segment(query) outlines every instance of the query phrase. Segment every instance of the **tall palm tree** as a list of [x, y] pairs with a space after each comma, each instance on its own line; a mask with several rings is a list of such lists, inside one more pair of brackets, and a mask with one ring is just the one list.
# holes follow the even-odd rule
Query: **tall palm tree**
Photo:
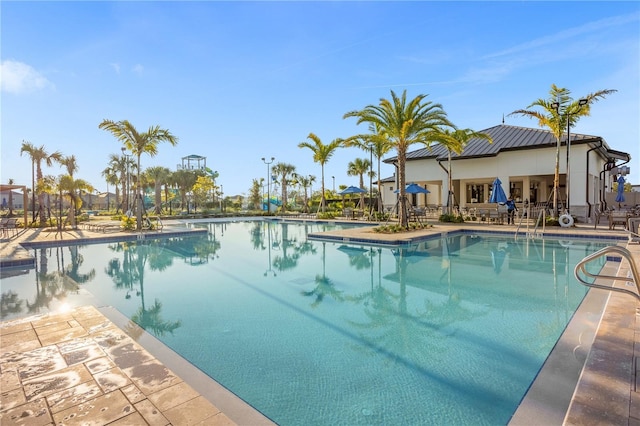
[[[348, 163], [347, 175], [352, 176], [359, 176], [359, 187], [364, 190], [364, 174], [368, 173], [371, 167], [371, 163], [369, 159], [356, 158], [354, 161]], [[364, 192], [360, 194], [360, 208], [364, 208]]]
[[321, 197], [320, 206], [324, 214], [326, 207], [324, 168], [325, 165], [339, 147], [343, 146], [343, 140], [339, 138], [335, 139], [328, 144], [324, 144], [319, 137], [312, 133], [310, 133], [307, 138], [311, 141], [304, 141], [298, 144], [298, 148], [309, 148], [313, 153], [313, 160], [321, 165], [321, 189], [322, 193]]
[[399, 218], [401, 226], [408, 227], [405, 185], [405, 172], [406, 156], [408, 149], [412, 144], [422, 142], [428, 144], [429, 135], [444, 126], [452, 126], [448, 120], [442, 106], [425, 100], [426, 96], [421, 94], [408, 102], [406, 98], [406, 89], [400, 97], [391, 89], [391, 100], [382, 98], [378, 105], [368, 105], [364, 109], [349, 112], [345, 114], [343, 118], [354, 117], [358, 119], [357, 124], [366, 123], [374, 125], [393, 145], [397, 151], [397, 161], [400, 195], [400, 206]]
[[466, 129], [444, 128], [429, 135], [429, 144], [435, 142], [439, 143], [447, 149], [448, 153], [448, 187], [447, 210], [448, 215], [452, 213], [452, 208], [451, 197], [453, 193], [452, 184], [452, 173], [451, 162], [452, 152], [459, 154], [463, 151], [467, 144], [473, 139], [482, 139], [492, 143], [493, 141], [490, 135], [467, 128]]
[[557, 217], [558, 211], [559, 165], [561, 139], [566, 128], [574, 125], [581, 117], [590, 115], [590, 105], [595, 102], [617, 91], [613, 89], [600, 90], [596, 92], [591, 93], [579, 99], [587, 101], [583, 106], [580, 101], [572, 100], [570, 90], [565, 88], [560, 88], [552, 83], [549, 93], [549, 99], [544, 99], [540, 98], [531, 103], [526, 109], [520, 109], [512, 112], [508, 115], [519, 115], [537, 119], [540, 127], [547, 127], [556, 138], [556, 154], [554, 175], [553, 196], [553, 217]]
[[154, 211], [157, 214], [161, 214], [162, 210], [162, 186], [167, 184], [168, 177], [171, 172], [168, 168], [160, 166], [156, 166], [145, 169], [145, 174], [150, 183], [152, 183], [154, 187], [155, 206]]
[[[382, 190], [380, 177], [381, 167], [381, 158], [391, 151], [394, 147], [393, 143], [388, 139], [384, 133], [380, 131], [377, 125], [371, 124], [369, 127], [370, 134], [359, 135], [345, 139], [345, 146], [352, 147], [356, 147], [370, 153], [377, 158], [377, 172], [372, 177], [378, 176], [377, 186], [378, 188], [378, 197], [381, 196]], [[378, 206], [378, 211], [381, 212], [383, 207], [381, 198], [379, 199]]]
[[125, 120], [116, 122], [109, 120], [104, 120], [100, 123], [99, 128], [110, 132], [122, 143], [124, 147], [132, 152], [137, 158], [137, 181], [136, 194], [137, 206], [136, 210], [137, 224], [137, 230], [142, 230], [142, 212], [143, 208], [142, 197], [139, 186], [141, 181], [140, 176], [140, 159], [142, 154], [145, 153], [152, 157], [156, 155], [158, 151], [158, 144], [161, 142], [167, 142], [174, 146], [178, 143], [178, 138], [168, 131], [157, 126], [152, 126], [145, 132], [140, 133], [129, 121]]
[[[46, 152], [44, 145], [37, 147], [27, 141], [22, 141], [20, 154], [27, 153], [32, 161], [32, 197], [36, 197], [36, 184], [43, 179], [42, 165], [43, 161], [47, 166], [51, 167], [54, 161], [58, 161], [62, 158], [62, 154], [58, 150], [50, 154]], [[38, 207], [38, 213], [40, 224], [40, 226], [45, 226], [46, 220], [44, 213], [44, 192], [37, 192], [39, 206]], [[33, 177], [33, 171], [34, 165], [36, 172], [34, 181]]]
[[272, 172], [277, 178], [281, 184], [281, 191], [282, 207], [281, 205], [282, 212], [285, 212], [288, 200], [287, 197], [288, 196], [287, 192], [288, 184], [290, 183], [289, 176], [295, 173], [296, 167], [293, 165], [285, 163], [277, 163], [271, 168]]

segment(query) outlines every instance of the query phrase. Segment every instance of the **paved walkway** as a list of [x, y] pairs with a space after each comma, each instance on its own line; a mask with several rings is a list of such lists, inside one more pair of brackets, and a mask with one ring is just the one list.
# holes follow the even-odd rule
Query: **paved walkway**
[[[266, 419], [135, 325], [126, 321], [114, 309], [83, 306], [68, 312], [47, 314], [0, 323], [0, 423], [22, 425], [80, 424], [87, 425], [184, 425], [271, 424]], [[628, 296], [611, 293], [591, 348], [564, 422], [568, 424], [621, 424], [640, 425], [640, 397], [636, 390], [636, 371], [640, 366], [636, 361], [640, 352], [640, 326], [636, 320], [637, 302]], [[64, 244], [82, 239], [131, 238], [132, 233], [109, 233], [81, 230], [58, 233], [39, 230], [27, 230], [0, 243], [0, 260], [6, 265], [13, 261], [28, 261], [30, 254], [19, 244], [44, 241]], [[403, 234], [412, 238], [450, 231], [460, 227], [484, 230], [513, 232], [516, 227], [492, 225], [456, 225], [435, 224], [434, 228]], [[397, 234], [373, 234], [368, 227], [330, 233], [332, 237], [352, 241], [372, 238], [389, 243], [400, 239]], [[592, 226], [583, 225], [568, 229], [557, 228], [547, 229], [547, 234], [579, 234], [596, 238], [625, 235], [619, 231], [611, 231], [602, 227], [595, 231]], [[535, 417], [545, 410], [543, 398], [539, 401], [534, 394], [529, 402], [534, 411], [515, 419], [512, 424], [532, 424], [544, 417]], [[188, 230], [184, 224], [177, 221], [166, 224], [162, 234]], [[640, 263], [640, 245], [630, 245], [636, 263]], [[630, 266], [623, 261], [615, 272], [626, 275]]]

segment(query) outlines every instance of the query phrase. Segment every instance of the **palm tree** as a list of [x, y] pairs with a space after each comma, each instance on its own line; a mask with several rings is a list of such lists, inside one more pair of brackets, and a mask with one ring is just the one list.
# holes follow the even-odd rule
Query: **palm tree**
[[[76, 159], [74, 155], [69, 156], [63, 156], [59, 159], [57, 161], [60, 165], [66, 168], [67, 174], [73, 182], [75, 172], [78, 170], [78, 167]], [[77, 196], [72, 185], [69, 189], [68, 195], [70, 199], [70, 205], [73, 207], [77, 205]], [[72, 227], [76, 228], [75, 227], [75, 207], [73, 212], [69, 218], [72, 223]]]
[[180, 192], [181, 198], [181, 205], [183, 209], [187, 202], [186, 198], [186, 194], [192, 189], [195, 184], [198, 176], [193, 170], [182, 169], [178, 170], [172, 174], [172, 181]]
[[358, 117], [357, 125], [364, 122], [374, 125], [393, 145], [397, 151], [397, 163], [399, 183], [401, 208], [399, 214], [400, 225], [404, 227], [408, 226], [405, 185], [405, 170], [406, 156], [408, 149], [412, 144], [422, 142], [428, 144], [429, 135], [444, 126], [452, 126], [440, 104], [436, 104], [425, 100], [427, 95], [419, 95], [407, 103], [406, 89], [400, 98], [391, 90], [392, 101], [382, 98], [378, 105], [368, 105], [364, 109], [348, 112], [343, 117]]
[[[364, 190], [364, 174], [368, 173], [371, 167], [371, 162], [367, 159], [356, 158], [354, 161], [348, 163], [347, 175], [352, 176], [359, 176], [359, 187]], [[364, 193], [360, 193], [360, 208], [364, 208]]]
[[493, 142], [491, 136], [485, 133], [473, 131], [474, 130], [468, 128], [464, 129], [459, 129], [453, 128], [453, 130], [446, 128], [433, 133], [429, 138], [429, 143], [437, 142], [444, 146], [448, 152], [448, 188], [447, 209], [447, 213], [451, 214], [452, 210], [451, 195], [453, 194], [452, 183], [451, 161], [452, 151], [457, 154], [461, 153], [469, 142], [473, 139], [483, 139], [491, 143]]
[[75, 217], [76, 210], [81, 208], [82, 204], [82, 199], [76, 195], [80, 191], [94, 192], [94, 188], [87, 181], [80, 179], [75, 179], [70, 175], [62, 175], [56, 180], [62, 203], [62, 197], [65, 196], [69, 198], [70, 202], [68, 217], [69, 220], [73, 229], [77, 228]]
[[[110, 209], [109, 190], [110, 183], [115, 188], [116, 200], [116, 205], [117, 205], [117, 201], [119, 197], [119, 185], [118, 187], [119, 182], [118, 171], [112, 167], [106, 167], [101, 173], [105, 180], [107, 184], [107, 211], [111, 210]], [[117, 207], [116, 208], [116, 214], [117, 212]]]
[[608, 95], [618, 91], [613, 89], [607, 89], [588, 94], [579, 101], [572, 100], [570, 90], [558, 87], [553, 83], [549, 92], [549, 99], [544, 99], [540, 98], [531, 103], [527, 108], [514, 111], [508, 115], [519, 115], [537, 119], [540, 127], [547, 127], [556, 138], [556, 157], [554, 174], [553, 197], [553, 217], [557, 217], [558, 211], [559, 165], [561, 139], [565, 129], [573, 125], [578, 121], [581, 116], [590, 116], [590, 104], [604, 98]]
[[287, 189], [289, 181], [288, 176], [295, 173], [296, 167], [293, 165], [285, 163], [277, 163], [271, 169], [273, 174], [279, 178], [281, 184], [282, 204], [281, 210], [285, 213], [288, 200], [287, 199]]
[[155, 205], [154, 212], [157, 214], [161, 214], [162, 210], [162, 186], [167, 184], [168, 177], [171, 172], [168, 168], [160, 166], [154, 166], [156, 167], [151, 167], [145, 170], [145, 174], [150, 182], [153, 183], [154, 189]]
[[304, 192], [303, 193], [303, 197], [304, 213], [308, 213], [309, 196], [308, 195], [307, 190], [312, 184], [315, 180], [315, 176], [310, 175], [308, 176], [300, 175], [296, 174], [296, 179], [299, 185], [303, 188]]
[[[387, 138], [385, 134], [380, 131], [376, 125], [372, 124], [369, 127], [370, 134], [360, 135], [345, 139], [345, 146], [352, 147], [356, 147], [373, 154], [377, 160], [377, 173], [371, 175], [373, 177], [378, 176], [377, 186], [378, 188], [378, 197], [380, 197], [382, 190], [380, 177], [381, 159], [384, 156], [392, 150], [394, 146], [392, 142]], [[378, 211], [382, 211], [382, 202], [380, 198], [378, 204]]]
[[[56, 161], [61, 160], [62, 156], [61, 152], [56, 151], [50, 154], [46, 152], [44, 145], [37, 147], [27, 141], [22, 141], [20, 154], [27, 153], [32, 161], [32, 197], [36, 197], [36, 183], [43, 179], [42, 165], [43, 161], [47, 166], [52, 167], [54, 159]], [[40, 224], [40, 226], [45, 226], [46, 220], [44, 213], [44, 192], [37, 192], [39, 206], [38, 207], [38, 213]], [[33, 170], [34, 166], [36, 170], [35, 179], [33, 177]]]
[[[103, 176], [105, 176], [105, 171], [109, 170], [113, 175], [112, 183], [117, 181], [122, 187], [121, 193], [123, 198], [120, 201], [119, 193], [119, 189], [116, 183], [116, 203], [122, 206], [123, 213], [128, 205], [127, 194], [127, 174], [128, 158], [124, 155], [120, 156], [115, 154], [110, 154], [109, 159], [108, 168], [103, 171]], [[116, 207], [116, 214], [119, 208]]]
[[136, 208], [137, 224], [137, 230], [142, 230], [142, 209], [143, 211], [142, 197], [140, 193], [140, 158], [143, 153], [147, 153], [152, 157], [156, 155], [158, 151], [157, 147], [160, 142], [167, 142], [174, 146], [178, 143], [178, 138], [165, 129], [162, 129], [158, 126], [151, 126], [147, 132], [139, 133], [131, 123], [126, 120], [116, 122], [109, 120], [104, 120], [100, 123], [99, 128], [110, 132], [122, 143], [124, 147], [132, 152], [137, 158], [137, 179], [136, 196], [137, 204]]
[[321, 190], [322, 192], [320, 205], [324, 214], [326, 207], [326, 203], [324, 177], [324, 166], [332, 156], [337, 149], [343, 145], [343, 140], [339, 138], [334, 139], [333, 141], [325, 145], [317, 135], [310, 133], [307, 138], [311, 141], [305, 141], [298, 144], [298, 148], [309, 148], [313, 153], [313, 160], [321, 165]]

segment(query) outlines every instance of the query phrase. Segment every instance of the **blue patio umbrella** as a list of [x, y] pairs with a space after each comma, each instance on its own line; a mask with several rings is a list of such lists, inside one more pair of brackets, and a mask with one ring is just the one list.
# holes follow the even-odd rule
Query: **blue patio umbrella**
[[506, 195], [501, 185], [501, 182], [499, 178], [496, 178], [493, 183], [491, 196], [489, 200], [490, 203], [506, 203], [507, 199]]
[[617, 190], [617, 194], [615, 200], [617, 203], [625, 202], [624, 191], [624, 186], [625, 180], [623, 176], [620, 176], [617, 180], [618, 185]]
[[367, 191], [358, 187], [352, 186], [350, 186], [345, 189], [339, 193], [343, 198], [343, 206], [344, 204], [344, 196], [348, 194], [359, 194], [366, 193]]
[[353, 186], [349, 186], [338, 194], [342, 195], [359, 193], [364, 193], [367, 191], [358, 187]]
[[[430, 191], [414, 183], [409, 183], [411, 184], [406, 185], [405, 190], [406, 193], [415, 194], [421, 193], [425, 194], [430, 193]], [[399, 193], [400, 191], [401, 190], [397, 189], [393, 192], [395, 193]]]

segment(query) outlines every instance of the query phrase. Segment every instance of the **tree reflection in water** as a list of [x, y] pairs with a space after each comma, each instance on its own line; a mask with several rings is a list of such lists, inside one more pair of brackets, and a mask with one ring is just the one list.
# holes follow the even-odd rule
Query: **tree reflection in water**
[[113, 280], [117, 289], [126, 290], [125, 298], [129, 298], [136, 285], [139, 287], [135, 294], [140, 297], [141, 305], [131, 319], [144, 329], [158, 336], [163, 336], [166, 332], [171, 333], [181, 326], [181, 321], [167, 321], [162, 318], [162, 303], [156, 298], [150, 308], [146, 306], [144, 285], [146, 268], [155, 271], [163, 271], [172, 264], [172, 256], [168, 253], [164, 253], [163, 243], [168, 244], [170, 240], [148, 242], [123, 242], [108, 246], [113, 250], [122, 253], [122, 262], [117, 258], [111, 259], [105, 271]]
[[337, 290], [334, 284], [326, 275], [326, 242], [322, 242], [322, 275], [316, 275], [315, 280], [315, 287], [309, 291], [301, 291], [302, 296], [315, 297], [315, 299], [311, 306], [313, 308], [317, 307], [322, 302], [326, 296], [328, 296], [337, 301], [343, 301], [344, 298], [341, 291]]
[[[62, 301], [71, 293], [76, 293], [80, 285], [89, 282], [95, 278], [96, 272], [94, 268], [85, 273], [79, 271], [85, 259], [79, 253], [79, 246], [73, 245], [65, 247], [57, 247], [34, 249], [36, 286], [36, 293], [35, 298], [31, 301], [25, 300], [27, 312], [32, 313], [39, 313], [43, 309], [50, 310], [52, 301]], [[49, 259], [52, 254], [55, 255], [56, 265], [56, 271], [49, 272]], [[70, 252], [71, 262], [69, 265], [65, 265], [64, 255], [66, 250]]]

